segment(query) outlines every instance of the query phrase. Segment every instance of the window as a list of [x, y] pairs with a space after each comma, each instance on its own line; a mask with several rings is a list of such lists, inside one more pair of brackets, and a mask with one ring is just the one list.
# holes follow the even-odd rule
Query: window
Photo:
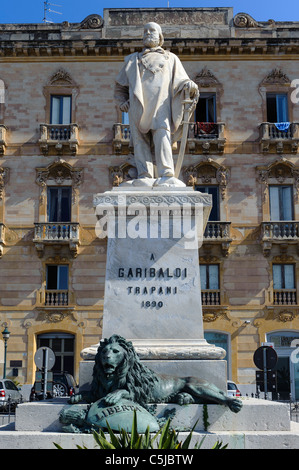
[[68, 265], [47, 265], [47, 275], [46, 286], [47, 290], [67, 290], [68, 288]]
[[198, 103], [196, 108], [195, 117], [196, 122], [200, 122], [213, 123], [217, 122], [216, 115], [216, 94], [214, 93], [201, 93], [199, 98]]
[[293, 220], [293, 190], [292, 185], [269, 185], [270, 205], [270, 215], [271, 221], [282, 221], [286, 220], [290, 221]]
[[219, 187], [217, 186], [195, 186], [195, 190], [199, 191], [203, 193], [211, 194], [212, 196], [212, 207], [209, 218], [209, 221], [218, 221], [220, 220], [219, 207]]
[[48, 216], [48, 222], [71, 222], [71, 205], [72, 187], [48, 187], [48, 206], [47, 210]]
[[278, 305], [289, 304], [296, 304], [295, 274], [295, 266], [292, 264], [273, 264], [273, 282], [274, 300], [274, 304]]
[[57, 95], [51, 95], [51, 101], [50, 124], [63, 124], [67, 125], [71, 123], [71, 106], [72, 100], [71, 96]]
[[200, 266], [200, 278], [202, 294], [202, 305], [220, 305], [220, 301], [219, 278], [219, 265], [215, 264], [204, 264]]
[[267, 111], [267, 121], [271, 123], [280, 123], [288, 121], [288, 101], [287, 94], [283, 93], [267, 93], [266, 97]]
[[69, 274], [68, 269], [68, 265], [47, 265], [46, 291], [45, 294], [45, 306], [68, 306], [68, 278]]

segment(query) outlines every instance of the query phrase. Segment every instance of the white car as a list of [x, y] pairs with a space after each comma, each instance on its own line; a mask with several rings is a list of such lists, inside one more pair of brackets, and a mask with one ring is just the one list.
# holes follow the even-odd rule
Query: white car
[[241, 392], [239, 390], [237, 386], [234, 382], [230, 381], [227, 381], [227, 394], [228, 396], [239, 397], [241, 396]]
[[16, 406], [17, 404], [22, 402], [22, 395], [17, 387], [12, 380], [8, 379], [0, 379], [0, 409], [5, 409], [9, 407], [7, 406], [13, 405], [11, 406]]

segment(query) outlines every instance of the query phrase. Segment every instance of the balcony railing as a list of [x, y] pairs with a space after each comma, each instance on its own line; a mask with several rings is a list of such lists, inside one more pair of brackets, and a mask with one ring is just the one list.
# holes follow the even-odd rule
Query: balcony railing
[[45, 296], [44, 301], [44, 305], [53, 307], [60, 306], [58, 307], [68, 306], [69, 302], [69, 294], [68, 290], [45, 290], [44, 292]]
[[202, 306], [213, 306], [220, 305], [220, 290], [202, 290], [201, 295], [202, 302]]
[[279, 152], [284, 151], [291, 151], [292, 153], [296, 153], [298, 148], [299, 140], [299, 123], [295, 122], [285, 123], [287, 122], [279, 123], [273, 123], [265, 122], [261, 124], [260, 129], [261, 140], [262, 150], [266, 152], [271, 151]]
[[188, 143], [189, 151], [195, 153], [200, 150], [204, 153], [208, 153], [211, 151], [223, 152], [226, 140], [224, 137], [224, 132], [225, 124], [221, 122], [222, 123], [198, 122], [190, 122], [189, 124]]
[[232, 241], [230, 234], [230, 228], [231, 222], [212, 221], [208, 221], [204, 234], [203, 241], [206, 243], [220, 244], [222, 248], [223, 255], [226, 256], [228, 255], [229, 248]]
[[34, 242], [38, 251], [43, 255], [44, 246], [52, 244], [68, 244], [71, 251], [74, 256], [76, 256], [79, 244], [79, 223], [69, 222], [50, 222], [46, 223], [35, 223], [35, 234], [33, 242]]
[[67, 148], [72, 154], [76, 154], [78, 149], [79, 142], [78, 137], [78, 124], [70, 124], [66, 125], [58, 124], [40, 124], [40, 139], [39, 141], [41, 150], [44, 154], [48, 154], [51, 147], [55, 148], [55, 151], [61, 154]]
[[35, 223], [35, 236], [34, 241], [62, 241], [79, 240], [79, 223], [70, 223], [52, 222], [50, 223]]
[[273, 290], [273, 304], [276, 305], [296, 305], [297, 303], [297, 298], [296, 289], [287, 289], [281, 290]]
[[295, 221], [274, 221], [270, 222], [262, 222], [262, 239], [282, 240], [280, 241], [289, 240], [293, 240], [297, 241], [299, 236], [299, 222]]
[[[191, 152], [195, 151], [200, 147], [204, 153], [208, 153], [212, 150], [222, 152], [225, 144], [224, 131], [225, 123], [215, 123], [189, 122], [188, 145]], [[130, 147], [130, 125], [126, 124], [117, 123], [113, 125], [114, 135], [113, 143], [115, 151], [119, 153]]]
[[270, 222], [262, 222], [261, 227], [261, 231], [263, 248], [265, 257], [269, 255], [271, 251], [273, 243], [278, 244], [286, 243], [291, 244], [297, 244], [299, 240], [299, 221], [272, 221]]
[[5, 225], [2, 223], [0, 223], [0, 258], [2, 257], [3, 253], [3, 247], [5, 244]]

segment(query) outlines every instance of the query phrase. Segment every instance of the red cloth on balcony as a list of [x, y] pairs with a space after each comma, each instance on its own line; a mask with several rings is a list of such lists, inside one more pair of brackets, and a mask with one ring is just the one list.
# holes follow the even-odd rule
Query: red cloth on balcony
[[196, 122], [195, 124], [194, 131], [195, 137], [196, 135], [211, 134], [216, 134], [217, 132], [217, 125], [216, 123], [204, 122]]

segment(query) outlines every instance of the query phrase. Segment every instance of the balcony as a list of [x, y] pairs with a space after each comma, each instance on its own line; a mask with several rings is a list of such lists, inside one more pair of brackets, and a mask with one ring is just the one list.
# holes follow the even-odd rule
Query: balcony
[[189, 122], [188, 144], [188, 148], [191, 153], [202, 153], [206, 154], [211, 153], [223, 153], [226, 140], [224, 137], [224, 130], [226, 124], [222, 123]]
[[65, 153], [70, 153], [73, 155], [77, 154], [79, 142], [78, 137], [78, 125], [76, 124], [63, 125], [61, 124], [53, 125], [55, 124], [40, 124], [40, 137], [39, 142], [41, 151], [44, 155], [48, 155], [52, 148], [55, 152], [55, 153], [61, 155]]
[[292, 244], [298, 244], [299, 238], [299, 221], [272, 221], [270, 222], [262, 222], [261, 227], [261, 235], [264, 255], [269, 256], [273, 244], [287, 245]]
[[39, 256], [43, 256], [45, 245], [68, 245], [71, 252], [74, 257], [76, 258], [79, 244], [79, 223], [75, 223], [67, 222], [64, 223], [60, 222], [49, 222], [47, 223], [35, 223], [35, 233], [33, 241], [35, 243]]
[[202, 290], [201, 293], [202, 306], [219, 306], [221, 302], [220, 301], [220, 290]]
[[296, 289], [283, 289], [279, 290], [273, 290], [273, 304], [276, 305], [295, 305], [297, 304], [297, 300]]
[[68, 311], [74, 308], [75, 304], [75, 300], [73, 291], [66, 289], [62, 290], [54, 289], [47, 289], [43, 288], [38, 291], [37, 296], [37, 308], [47, 311], [48, 310], [52, 310], [58, 307], [63, 310]]
[[127, 124], [116, 123], [113, 127], [114, 134], [113, 145], [115, 153], [120, 154], [126, 154], [129, 152], [130, 142], [130, 126]]
[[286, 152], [297, 153], [298, 149], [299, 139], [299, 123], [295, 122], [287, 123], [272, 123], [266, 122], [261, 124], [260, 129], [260, 139], [261, 147], [263, 152], [278, 153]]
[[231, 222], [208, 221], [204, 234], [203, 241], [208, 244], [220, 244], [224, 256], [228, 255], [230, 245], [232, 241], [230, 234], [230, 228]]

